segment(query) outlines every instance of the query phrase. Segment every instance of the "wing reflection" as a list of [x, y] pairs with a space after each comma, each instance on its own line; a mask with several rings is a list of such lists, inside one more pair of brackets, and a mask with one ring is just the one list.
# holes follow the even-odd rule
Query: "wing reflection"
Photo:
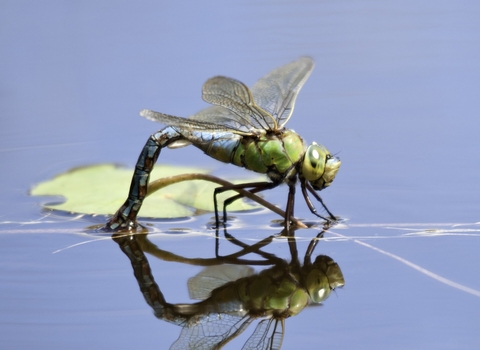
[[[153, 308], [156, 317], [182, 327], [179, 337], [170, 349], [219, 349], [246, 330], [253, 321], [261, 319], [242, 349], [280, 349], [285, 331], [285, 319], [298, 314], [309, 305], [322, 303], [334, 289], [344, 285], [343, 275], [338, 265], [329, 256], [319, 255], [312, 263], [311, 256], [319, 240], [328, 226], [310, 243], [304, 256], [303, 264], [299, 262], [296, 240], [291, 236], [287, 238], [291, 257], [290, 263], [262, 249], [273, 241], [274, 235], [252, 245], [247, 245], [224, 231], [229, 242], [241, 248], [238, 252], [225, 256], [219, 254], [218, 239], [214, 258], [196, 259], [183, 257], [161, 249], [148, 240], [147, 236], [142, 234], [126, 235], [115, 234], [113, 238], [131, 261], [135, 277], [147, 303]], [[163, 260], [206, 267], [188, 281], [188, 290], [191, 298], [201, 300], [195, 303], [183, 304], [168, 303], [154, 279], [145, 252]], [[256, 274], [250, 265], [258, 265], [271, 266]], [[260, 260], [249, 260], [241, 257], [248, 254], [254, 254]]]

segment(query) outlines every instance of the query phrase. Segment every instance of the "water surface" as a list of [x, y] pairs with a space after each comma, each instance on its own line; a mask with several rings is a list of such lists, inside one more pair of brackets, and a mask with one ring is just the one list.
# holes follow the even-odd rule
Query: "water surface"
[[[160, 127], [137, 116], [140, 109], [147, 108], [185, 117], [205, 107], [199, 95], [204, 80], [219, 74], [235, 77], [249, 85], [274, 68], [308, 54], [318, 65], [299, 95], [290, 126], [309, 142], [321, 142], [342, 158], [342, 167], [333, 185], [321, 194], [331, 210], [346, 220], [320, 242], [315, 253], [331, 256], [341, 267], [347, 283], [318, 308], [312, 308], [287, 320], [284, 348], [308, 348], [314, 345], [342, 349], [475, 349], [480, 341], [478, 327], [480, 279], [478, 258], [479, 182], [480, 163], [478, 133], [480, 63], [480, 6], [475, 1], [303, 2], [249, 2], [235, 5], [216, 2], [184, 5], [143, 2], [134, 4], [44, 2], [10, 2], [1, 5], [1, 65], [0, 210], [0, 338], [10, 349], [168, 348], [178, 336], [181, 329], [156, 319], [140, 293], [127, 258], [109, 237], [85, 233], [85, 227], [103, 222], [106, 218], [78, 217], [41, 211], [41, 199], [28, 197], [30, 186], [71, 168], [91, 163], [119, 163], [132, 167], [148, 136]], [[153, 240], [161, 248], [192, 257], [214, 254], [214, 231], [207, 229], [212, 216], [207, 214], [191, 220], [156, 222]], [[155, 277], [168, 301], [189, 302], [185, 281], [200, 269], [149, 258]], [[253, 214], [237, 214], [229, 232], [249, 243], [279, 232], [274, 214], [264, 211]], [[214, 161], [192, 148], [163, 151], [158, 162], [212, 167], [218, 175], [236, 175], [244, 171]], [[320, 231], [318, 227], [296, 232], [300, 238], [299, 251]], [[267, 193], [266, 199], [283, 206], [286, 199], [286, 187]], [[299, 197], [295, 215], [318, 224]], [[277, 240], [271, 252], [287, 258], [284, 241]], [[187, 228], [187, 234], [168, 234], [172, 228]], [[92, 240], [97, 241], [65, 249], [72, 245]]]

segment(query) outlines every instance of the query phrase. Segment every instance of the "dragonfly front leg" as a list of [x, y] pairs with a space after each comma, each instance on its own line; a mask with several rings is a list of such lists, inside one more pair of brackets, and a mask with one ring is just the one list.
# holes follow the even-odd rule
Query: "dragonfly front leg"
[[312, 264], [311, 261], [311, 256], [317, 245], [320, 239], [324, 238], [324, 233], [328, 231], [331, 226], [335, 224], [330, 221], [327, 221], [323, 226], [322, 231], [319, 232], [316, 237], [313, 238], [310, 242], [304, 257], [304, 266], [308, 266]]
[[[326, 206], [321, 198], [310, 185], [310, 184], [307, 183], [305, 179], [301, 179], [301, 185], [302, 193], [306, 202], [307, 205], [312, 213], [313, 214], [320, 218], [329, 222], [334, 221], [332, 222], [336, 222], [336, 218], [329, 210]], [[317, 213], [317, 211], [310, 198], [308, 195], [307, 190], [311, 192], [317, 200], [321, 203], [323, 207], [327, 212], [329, 214], [330, 218], [326, 218]]]
[[161, 149], [177, 140], [181, 139], [181, 135], [172, 127], [168, 127], [150, 136], [141, 153], [137, 161], [131, 183], [128, 198], [116, 213], [108, 222], [103, 229], [113, 231], [125, 229], [129, 230], [137, 228], [137, 223], [136, 219], [139, 211], [143, 203], [144, 198], [146, 197], [150, 174], [161, 151]]
[[[279, 185], [271, 182], [251, 182], [253, 183], [238, 184], [236, 185], [219, 187], [214, 190], [214, 200], [215, 216], [216, 226], [218, 229], [220, 222], [218, 212], [218, 206], [217, 195], [224, 192], [229, 190], [242, 189], [253, 187], [249, 192], [256, 193], [276, 187]], [[239, 194], [231, 197], [225, 200], [223, 206], [223, 222], [225, 223], [227, 220], [227, 212], [226, 207], [235, 201], [245, 196]]]

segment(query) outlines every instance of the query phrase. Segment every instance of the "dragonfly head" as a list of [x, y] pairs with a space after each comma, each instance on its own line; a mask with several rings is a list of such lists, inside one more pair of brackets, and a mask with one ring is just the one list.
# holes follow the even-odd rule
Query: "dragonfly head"
[[339, 159], [331, 155], [329, 151], [323, 146], [314, 142], [306, 149], [302, 167], [302, 174], [310, 183], [315, 190], [321, 190], [329, 186], [333, 181], [339, 169], [341, 162]]
[[345, 283], [340, 267], [330, 257], [323, 255], [318, 255], [311, 267], [305, 278], [306, 288], [312, 302], [317, 304], [323, 302], [331, 293], [331, 291], [338, 287], [342, 287]]

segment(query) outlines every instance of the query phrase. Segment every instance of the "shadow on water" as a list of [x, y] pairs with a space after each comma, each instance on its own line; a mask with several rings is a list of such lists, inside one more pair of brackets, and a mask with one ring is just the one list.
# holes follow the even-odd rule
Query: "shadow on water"
[[[290, 256], [290, 262], [264, 250], [279, 235], [272, 235], [252, 245], [244, 243], [232, 236], [224, 228], [224, 235], [227, 241], [240, 249], [234, 253], [221, 256], [219, 244], [220, 238], [218, 229], [215, 241], [215, 251], [212, 258], [190, 258], [174, 254], [158, 247], [149, 240], [147, 234], [113, 234], [112, 238], [131, 262], [135, 278], [148, 305], [153, 309], [155, 316], [159, 319], [182, 327], [179, 338], [172, 344], [171, 349], [219, 349], [241, 334], [256, 320], [260, 319], [255, 329], [243, 346], [244, 349], [280, 349], [285, 331], [285, 319], [297, 315], [308, 306], [320, 304], [326, 300], [334, 289], [344, 285], [344, 278], [339, 266], [328, 256], [318, 255], [312, 263], [311, 256], [324, 233], [329, 228], [327, 224], [318, 235], [310, 241], [303, 257], [303, 263], [300, 261], [295, 237], [287, 236]], [[161, 291], [161, 285], [169, 281], [156, 282], [150, 265], [145, 253], [161, 260], [205, 267], [201, 272], [188, 280], [188, 291], [191, 298], [201, 301], [188, 304], [177, 304], [169, 303]], [[256, 274], [252, 266], [269, 266]], [[247, 259], [247, 255], [256, 258]]]

